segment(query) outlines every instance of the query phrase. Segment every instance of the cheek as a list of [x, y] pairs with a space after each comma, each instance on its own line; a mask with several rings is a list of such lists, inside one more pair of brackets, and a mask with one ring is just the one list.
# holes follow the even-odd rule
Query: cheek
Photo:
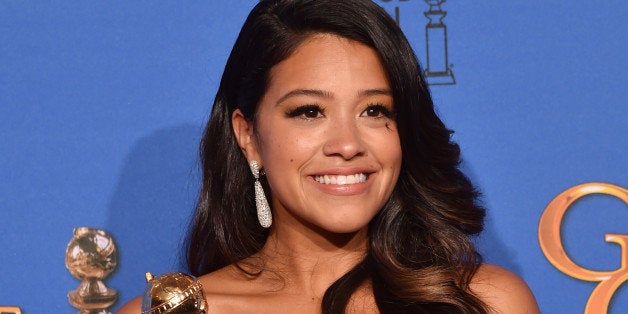
[[402, 156], [401, 144], [398, 137], [395, 137], [395, 141], [391, 141], [391, 146], [390, 144], [389, 150], [391, 153], [391, 159], [395, 161], [397, 163], [397, 167], [400, 167]]
[[384, 133], [380, 133], [378, 139], [376, 143], [374, 143], [376, 149], [384, 162], [391, 168], [400, 168], [402, 157], [402, 153], [400, 141], [398, 134], [395, 129], [391, 130], [387, 129]]
[[312, 135], [301, 132], [284, 128], [276, 127], [270, 132], [265, 133], [260, 139], [259, 151], [263, 162], [268, 167], [276, 170], [283, 169], [287, 166], [294, 167], [298, 167], [309, 160], [315, 155], [317, 144]]
[[390, 193], [392, 189], [396, 184], [401, 170], [402, 158], [402, 152], [400, 143], [398, 137], [392, 137], [391, 135], [385, 143], [381, 143], [381, 161], [386, 169], [390, 176]]

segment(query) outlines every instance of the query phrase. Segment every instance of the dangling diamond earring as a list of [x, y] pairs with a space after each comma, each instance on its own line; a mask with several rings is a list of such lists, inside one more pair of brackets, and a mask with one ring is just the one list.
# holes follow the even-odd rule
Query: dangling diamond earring
[[272, 214], [261, 184], [259, 180], [260, 172], [259, 166], [257, 160], [250, 160], [250, 168], [252, 172], [255, 179], [254, 185], [255, 195], [255, 201], [257, 210], [257, 214], [259, 222], [262, 227], [267, 228], [271, 226], [272, 222]]

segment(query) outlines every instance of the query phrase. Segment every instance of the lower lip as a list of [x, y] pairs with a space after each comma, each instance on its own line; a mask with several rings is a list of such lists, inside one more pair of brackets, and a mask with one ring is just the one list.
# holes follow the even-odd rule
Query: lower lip
[[363, 182], [358, 183], [341, 185], [333, 184], [323, 184], [316, 181], [313, 176], [309, 176], [308, 178], [313, 184], [313, 185], [324, 193], [339, 196], [347, 196], [356, 195], [364, 193], [371, 184], [375, 175], [376, 174], [369, 174], [367, 180]]

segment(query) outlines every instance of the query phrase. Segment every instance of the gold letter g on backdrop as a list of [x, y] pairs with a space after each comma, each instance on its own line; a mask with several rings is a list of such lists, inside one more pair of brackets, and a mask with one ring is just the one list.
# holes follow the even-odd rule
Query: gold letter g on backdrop
[[574, 278], [587, 281], [600, 282], [590, 296], [585, 309], [585, 313], [605, 313], [613, 295], [623, 282], [628, 281], [628, 234], [605, 234], [605, 241], [619, 244], [621, 248], [621, 264], [619, 269], [612, 271], [595, 271], [584, 268], [578, 265], [569, 258], [562, 244], [560, 233], [562, 218], [571, 204], [578, 199], [589, 194], [605, 194], [614, 196], [622, 200], [628, 205], [628, 190], [618, 186], [605, 183], [587, 183], [570, 188], [560, 194], [549, 203], [541, 217], [539, 224], [539, 240], [541, 248], [548, 260], [560, 271]]

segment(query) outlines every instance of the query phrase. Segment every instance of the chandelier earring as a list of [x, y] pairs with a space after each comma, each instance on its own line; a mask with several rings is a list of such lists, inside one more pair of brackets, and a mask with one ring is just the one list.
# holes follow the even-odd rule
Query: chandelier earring
[[250, 168], [255, 179], [254, 185], [255, 195], [255, 200], [257, 212], [257, 216], [260, 224], [263, 228], [267, 228], [271, 226], [272, 222], [272, 214], [268, 202], [261, 184], [259, 180], [260, 176], [260, 170], [258, 162], [255, 160], [250, 160]]

